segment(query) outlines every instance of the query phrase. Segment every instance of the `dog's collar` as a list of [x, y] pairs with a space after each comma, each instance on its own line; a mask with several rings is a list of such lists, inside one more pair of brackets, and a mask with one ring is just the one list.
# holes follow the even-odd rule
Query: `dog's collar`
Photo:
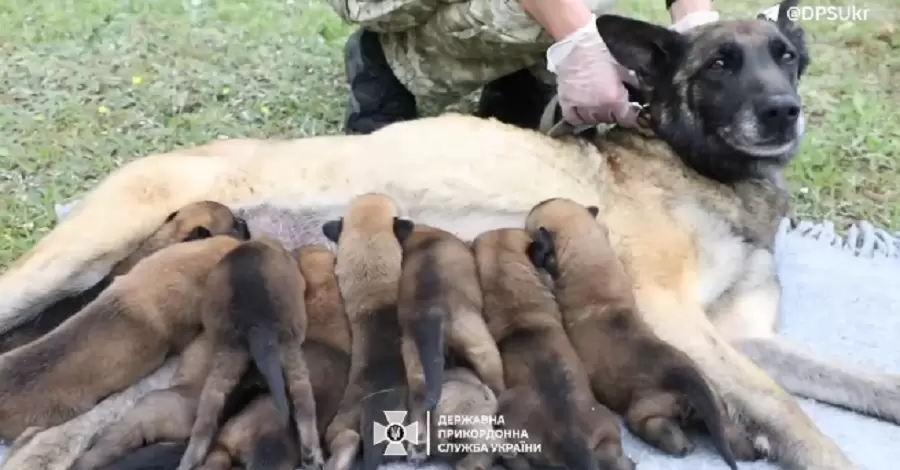
[[[569, 135], [578, 136], [586, 131], [595, 127], [591, 125], [574, 126], [562, 118], [556, 119], [557, 114], [561, 114], [557, 96], [554, 96], [545, 108], [540, 121], [539, 127], [539, 131], [553, 138]], [[652, 121], [649, 109], [649, 105], [635, 102], [631, 102], [629, 105], [636, 109], [637, 113], [636, 123], [637, 125], [636, 131], [645, 135], [652, 135]]]

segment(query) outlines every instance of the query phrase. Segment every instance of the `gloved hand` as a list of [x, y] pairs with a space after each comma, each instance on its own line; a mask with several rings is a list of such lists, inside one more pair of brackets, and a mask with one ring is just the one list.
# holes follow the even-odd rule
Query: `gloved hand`
[[559, 102], [564, 119], [574, 126], [614, 122], [625, 127], [634, 127], [639, 107], [629, 104], [627, 91], [623, 84], [623, 80], [634, 80], [627, 70], [615, 61], [597, 30], [595, 24], [595, 16], [589, 23], [551, 46], [547, 52], [547, 69], [557, 75], [557, 90]]

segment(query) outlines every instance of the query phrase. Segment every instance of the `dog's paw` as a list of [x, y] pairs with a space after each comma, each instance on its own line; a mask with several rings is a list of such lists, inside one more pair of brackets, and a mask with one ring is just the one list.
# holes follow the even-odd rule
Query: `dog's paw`
[[300, 469], [303, 470], [323, 470], [325, 465], [321, 449], [318, 447], [308, 449], [302, 453]]

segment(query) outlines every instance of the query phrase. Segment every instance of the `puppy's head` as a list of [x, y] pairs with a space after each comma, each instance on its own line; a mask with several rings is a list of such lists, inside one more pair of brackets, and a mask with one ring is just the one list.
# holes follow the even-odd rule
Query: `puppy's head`
[[408, 220], [400, 218], [399, 210], [394, 200], [385, 194], [375, 193], [368, 193], [356, 197], [350, 202], [346, 215], [338, 219], [327, 221], [322, 228], [324, 235], [331, 241], [340, 245], [345, 233], [351, 233], [363, 237], [373, 237], [390, 232], [400, 245], [407, 239], [414, 229], [414, 223]]
[[[609, 243], [608, 234], [604, 226], [597, 219], [600, 209], [596, 206], [585, 206], [567, 198], [553, 198], [541, 202], [533, 207], [526, 218], [525, 227], [534, 240], [529, 248], [529, 256], [536, 267], [544, 269], [556, 280], [559, 276], [559, 251], [564, 250], [572, 243]], [[597, 239], [601, 235], [603, 239]]]
[[600, 16], [595, 23], [615, 59], [638, 75], [642, 94], [648, 102], [653, 129], [658, 136], [667, 142], [686, 164], [705, 176], [724, 182], [756, 176], [771, 167], [782, 168], [795, 154], [805, 125], [797, 85], [809, 62], [803, 30], [786, 16], [788, 9], [797, 5], [797, 0], [783, 0], [777, 21], [762, 19], [723, 21], [698, 27], [684, 34], [650, 23], [614, 15]]
[[212, 201], [202, 201], [189, 204], [168, 215], [159, 230], [151, 237], [156, 244], [171, 244], [202, 239], [218, 235], [228, 235], [241, 240], [248, 240], [251, 236], [246, 222], [235, 214], [225, 205]]
[[333, 252], [323, 245], [315, 244], [317, 245], [305, 245], [293, 251], [294, 255], [303, 276], [309, 284], [314, 285], [332, 281], [334, 276], [335, 262], [336, 257]]

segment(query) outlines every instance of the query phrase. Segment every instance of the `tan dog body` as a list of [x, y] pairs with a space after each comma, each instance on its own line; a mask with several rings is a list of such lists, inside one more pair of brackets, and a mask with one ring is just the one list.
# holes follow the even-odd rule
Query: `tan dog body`
[[140, 261], [156, 252], [173, 244], [205, 238], [216, 235], [231, 235], [244, 239], [249, 238], [249, 234], [245, 221], [237, 217], [224, 205], [210, 201], [203, 201], [189, 204], [168, 215], [159, 227], [131, 253], [112, 268], [111, 272], [91, 288], [60, 300], [42, 311], [36, 318], [0, 335], [0, 353], [8, 351], [34, 340], [50, 331], [95, 299], [112, 281], [115, 277], [126, 274]]
[[561, 316], [552, 294], [529, 259], [528, 253], [532, 240], [526, 231], [519, 229], [499, 229], [479, 235], [473, 245], [484, 297], [484, 315], [490, 332], [497, 344], [502, 358], [507, 391], [500, 395], [499, 413], [508, 429], [527, 432], [529, 442], [540, 446], [540, 452], [516, 457], [511, 464], [522, 469], [526, 460], [533, 465], [570, 468], [634, 470], [634, 463], [623, 454], [618, 421], [613, 413], [594, 398], [587, 375], [563, 328]]
[[7, 439], [13, 438], [30, 426], [44, 427], [59, 424], [89, 409], [105, 396], [128, 387], [159, 367], [169, 355], [183, 349], [200, 331], [199, 305], [202, 295], [202, 281], [217, 261], [241, 242], [229, 236], [216, 237], [177, 244], [155, 253], [136, 265], [129, 274], [117, 277], [97, 299], [48, 334], [31, 343], [0, 356], [0, 436]]
[[214, 357], [198, 401], [196, 417], [191, 430], [189, 443], [179, 466], [180, 470], [189, 470], [204, 460], [219, 429], [219, 420], [225, 406], [227, 395], [234, 390], [252, 362], [265, 379], [272, 397], [279, 410], [279, 423], [286, 430], [293, 414], [302, 458], [302, 467], [306, 470], [320, 468], [323, 463], [315, 412], [315, 402], [309, 375], [301, 348], [306, 333], [305, 282], [294, 258], [279, 242], [263, 238], [246, 241], [223, 257], [207, 278], [203, 308], [203, 327], [213, 338]]
[[433, 410], [440, 398], [445, 352], [451, 352], [466, 359], [496, 394], [504, 389], [502, 361], [482, 316], [482, 295], [473, 254], [467, 244], [449, 232], [417, 223], [412, 233], [403, 243], [403, 260], [398, 303], [398, 316], [402, 333], [402, 353], [405, 366], [409, 396], [407, 405], [410, 415], [409, 421], [420, 422], [418, 442], [425, 442], [425, 412]]
[[[874, 373], [788, 345], [774, 337], [780, 296], [773, 251], [776, 230], [788, 209], [783, 170], [796, 146], [777, 156], [754, 158], [723, 141], [719, 133], [759, 128], [747, 112], [719, 112], [722, 96], [704, 78], [721, 47], [737, 47], [759, 59], [743, 81], [735, 75], [721, 74], [718, 83], [739, 88], [726, 97], [741, 104], [752, 101], [749, 84], [778, 81], [784, 93], [796, 93], [798, 66], [774, 61], [806, 54], [799, 26], [787, 21], [741, 20], [713, 23], [681, 37], [664, 28], [621, 18], [602, 17], [605, 28], [598, 29], [618, 60], [632, 70], [656, 73], [666, 93], [649, 93], [649, 112], [661, 141], [618, 129], [588, 141], [576, 138], [555, 139], [493, 121], [455, 114], [398, 123], [366, 136], [323, 136], [290, 140], [230, 140], [137, 159], [111, 173], [81, 201], [80, 206], [0, 276], [0, 331], [7, 331], [37, 315], [48, 304], [91, 287], [155, 229], [168, 213], [194, 200], [213, 199], [259, 218], [247, 220], [251, 229], [279, 217], [279, 238], [289, 247], [323, 240], [320, 225], [345, 209], [348, 199], [373, 190], [392, 195], [411, 219], [453, 232], [466, 241], [491, 228], [521, 227], [530, 208], [544, 199], [563, 197], [599, 207], [613, 246], [634, 281], [638, 311], [658, 337], [688, 354], [724, 399], [731, 416], [769, 438], [773, 458], [787, 469], [844, 470], [856, 468], [843, 451], [812, 422], [788, 391], [900, 423], [900, 377]], [[780, 385], [733, 345], [750, 341], [758, 343], [772, 359]], [[746, 170], [728, 180], [710, 175], [709, 165]], [[773, 58], [770, 45], [777, 43], [793, 54]], [[671, 54], [652, 53], [673, 43], [681, 49]], [[827, 387], [816, 377], [840, 377]], [[700, 150], [708, 158], [702, 163], [695, 160]]]
[[325, 245], [306, 245], [293, 252], [306, 283], [307, 332], [302, 348], [309, 372], [315, 400], [317, 423], [320, 435], [324, 437], [327, 428], [335, 416], [347, 385], [351, 358], [351, 347], [350, 328], [335, 274], [335, 256]]
[[397, 302], [402, 260], [402, 242], [413, 229], [413, 223], [398, 218], [400, 212], [392, 199], [384, 195], [372, 193], [361, 195], [351, 200], [345, 216], [322, 224], [322, 231], [337, 247], [335, 273], [351, 328], [351, 362], [347, 386], [336, 415], [326, 432], [326, 440], [331, 455], [326, 465], [327, 470], [348, 470], [352, 467], [362, 439], [363, 470], [375, 470], [381, 459], [381, 451], [373, 446], [372, 426], [376, 420], [381, 421], [383, 411], [400, 409], [405, 398], [406, 381], [400, 342], [401, 333], [397, 317]]

